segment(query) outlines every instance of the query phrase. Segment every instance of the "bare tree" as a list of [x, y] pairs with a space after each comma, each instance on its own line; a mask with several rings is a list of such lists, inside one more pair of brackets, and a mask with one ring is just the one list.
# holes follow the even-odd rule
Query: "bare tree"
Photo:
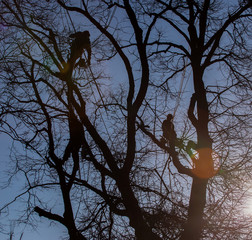
[[[23, 145], [25, 154], [15, 153], [15, 169], [13, 174], [23, 174], [26, 181], [25, 191], [20, 196], [27, 196], [27, 220], [33, 211], [40, 216], [64, 224], [71, 240], [84, 239], [198, 239], [228, 239], [231, 234], [245, 239], [251, 235], [251, 222], [244, 218], [239, 224], [239, 228], [235, 228], [236, 220], [247, 189], [246, 184], [251, 178], [251, 141], [249, 120], [251, 108], [251, 48], [249, 44], [251, 15], [251, 1], [230, 2], [220, 1], [164, 1], [160, 0], [144, 1], [48, 1], [46, 5], [37, 1], [9, 1], [1, 0], [1, 23], [8, 28], [1, 42], [1, 130]], [[61, 212], [39, 194], [40, 189], [56, 193], [54, 202], [61, 201]], [[213, 74], [213, 70], [220, 74]], [[228, 216], [230, 221], [224, 220]]]
[[[245, 84], [251, 90], [251, 85], [246, 70], [241, 68], [245, 61], [251, 61], [251, 57], [243, 37], [249, 32], [246, 31], [247, 25], [241, 20], [251, 17], [251, 13], [245, 12], [252, 4], [244, 1], [238, 8], [230, 7], [230, 9], [218, 12], [223, 15], [216, 18], [217, 10], [225, 1], [180, 1], [176, 2], [170, 1], [155, 1], [163, 7], [176, 16], [172, 19], [166, 12], [160, 16], [163, 21], [173, 28], [184, 41], [184, 46], [178, 43], [173, 41], [169, 43], [163, 42], [164, 45], [171, 46], [180, 56], [180, 58], [189, 58], [188, 64], [192, 70], [192, 77], [194, 89], [194, 93], [191, 98], [188, 110], [188, 117], [196, 132], [197, 138], [194, 151], [195, 150], [199, 153], [193, 164], [192, 171], [188, 175], [192, 177], [193, 181], [192, 183], [187, 222], [181, 239], [200, 239], [203, 222], [203, 215], [206, 199], [206, 192], [208, 179], [215, 175], [215, 162], [213, 142], [211, 135], [211, 128], [210, 123], [214, 121], [217, 122], [216, 109], [212, 115], [210, 110], [211, 106], [216, 103], [215, 99], [222, 99], [221, 95], [231, 90], [239, 88]], [[229, 70], [229, 74], [227, 77], [233, 80], [227, 81], [225, 87], [218, 85], [208, 86], [206, 81], [207, 69], [214, 64], [218, 64], [222, 67], [226, 66]], [[188, 170], [183, 166], [179, 166], [178, 170], [184, 174]], [[245, 115], [243, 121], [248, 122], [248, 116]], [[208, 100], [211, 93], [213, 94], [213, 100]], [[248, 94], [242, 100], [243, 101], [248, 101]], [[156, 17], [160, 13], [151, 13]], [[182, 69], [176, 70], [180, 71], [186, 66], [182, 63]], [[176, 158], [175, 151], [172, 159]], [[232, 98], [236, 101], [234, 95]], [[160, 40], [157, 44], [159, 46]]]

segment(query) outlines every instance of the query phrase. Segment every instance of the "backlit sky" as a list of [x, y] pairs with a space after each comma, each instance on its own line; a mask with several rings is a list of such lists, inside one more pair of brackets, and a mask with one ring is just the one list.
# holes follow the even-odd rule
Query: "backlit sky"
[[[23, 227], [15, 226], [14, 231], [14, 235], [12, 240], [20, 240], [20, 234], [24, 231], [23, 235], [22, 240], [48, 240], [67, 239], [66, 228], [60, 224], [55, 222], [56, 223], [51, 224], [50, 220], [42, 217], [36, 217], [35, 219], [39, 220], [37, 230], [33, 229], [29, 226]], [[11, 143], [10, 139], [6, 136], [0, 133], [0, 153], [1, 151], [0, 160], [1, 167], [0, 170], [0, 186], [5, 179], [4, 179], [6, 175], [5, 171], [9, 168], [9, 155], [10, 151]], [[1, 207], [8, 202], [13, 200], [20, 191], [20, 186], [13, 184], [7, 189], [0, 189], [0, 207]], [[4, 230], [7, 231], [13, 229], [13, 227], [9, 226], [7, 217], [6, 219], [4, 214], [0, 214], [0, 240], [8, 240], [10, 239], [8, 235], [1, 233], [1, 228], [4, 227]], [[108, 72], [112, 72], [117, 75], [121, 75], [120, 69], [116, 63], [114, 68], [110, 66], [110, 69], [107, 69]], [[16, 205], [14, 204], [10, 209], [9, 219], [14, 219], [16, 215], [15, 216], [15, 211]], [[1, 224], [8, 224], [5, 226], [1, 226]], [[18, 183], [17, 179], [15, 183]], [[113, 76], [117, 79], [115, 75]], [[251, 211], [252, 213], [252, 206]]]

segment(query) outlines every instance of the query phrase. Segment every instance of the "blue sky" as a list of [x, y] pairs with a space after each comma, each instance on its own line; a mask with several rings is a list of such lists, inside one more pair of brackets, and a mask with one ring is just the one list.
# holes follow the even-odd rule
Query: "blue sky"
[[[38, 227], [35, 229], [28, 225], [23, 225], [18, 226], [12, 219], [15, 219], [16, 215], [16, 211], [23, 211], [22, 207], [27, 207], [24, 205], [18, 205], [15, 203], [9, 207], [9, 214], [7, 215], [3, 212], [0, 216], [0, 229], [4, 226], [5, 233], [11, 230], [14, 230], [13, 240], [20, 240], [21, 233], [23, 232], [22, 240], [51, 240], [64, 239], [60, 237], [65, 237], [67, 236], [65, 227], [58, 223], [53, 223], [46, 219], [42, 217], [35, 217]], [[0, 160], [1, 167], [0, 170], [0, 186], [3, 186], [3, 182], [6, 182], [7, 179], [6, 174], [6, 170], [8, 170], [10, 166], [9, 162], [10, 160], [9, 153], [10, 155], [11, 140], [4, 134], [0, 133], [0, 153], [1, 151]], [[13, 181], [10, 186], [4, 189], [0, 189], [0, 207], [11, 201], [15, 198], [16, 194], [21, 192], [21, 184], [17, 184], [20, 182], [20, 179], [13, 178]], [[8, 240], [10, 239], [8, 235], [1, 233], [1, 229], [0, 232], [0, 240]]]
[[[30, 226], [22, 227], [15, 226], [14, 231], [14, 236], [13, 240], [20, 239], [20, 234], [24, 231], [22, 240], [52, 240], [61, 239], [64, 237], [66, 238], [67, 236], [65, 227], [58, 223], [50, 224], [51, 222], [49, 220], [42, 217], [37, 217], [33, 218], [38, 221], [38, 226], [36, 230], [31, 228]], [[1, 151], [0, 160], [1, 165], [0, 172], [0, 185], [5, 179], [5, 171], [10, 165], [8, 164], [9, 160], [9, 155], [10, 151], [11, 143], [10, 139], [6, 136], [0, 133], [0, 153]], [[21, 191], [20, 186], [16, 184], [19, 182], [16, 179], [13, 184], [8, 189], [0, 190], [0, 208], [6, 203], [13, 200], [16, 194]], [[8, 231], [11, 227], [8, 222], [8, 219], [12, 219], [16, 216], [14, 211], [15, 209], [15, 204], [13, 209], [11, 206], [9, 215], [7, 218], [4, 214], [0, 214], [0, 229], [2, 224], [6, 224], [5, 231]], [[116, 66], [115, 67], [107, 66], [108, 73], [113, 73], [114, 79], [118, 80], [123, 75], [121, 69]], [[0, 233], [0, 240], [5, 240], [9, 239], [8, 235], [3, 235], [5, 234]], [[190, 87], [190, 80], [187, 86]], [[213, 75], [210, 76], [213, 78]]]

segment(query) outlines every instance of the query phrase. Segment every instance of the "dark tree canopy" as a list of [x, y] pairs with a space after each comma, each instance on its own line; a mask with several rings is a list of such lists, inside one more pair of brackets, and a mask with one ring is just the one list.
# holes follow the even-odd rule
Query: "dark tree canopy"
[[13, 141], [10, 163], [9, 183], [16, 174], [24, 180], [24, 191], [12, 201], [0, 207], [1, 215], [6, 216], [13, 203], [23, 199], [23, 215], [17, 217], [20, 222], [32, 224], [40, 217], [62, 224], [67, 230], [67, 236], [70, 240], [89, 239], [187, 240], [210, 239], [252, 239], [252, 221], [246, 212], [242, 211], [251, 185], [251, 95], [252, 91], [251, 72], [251, 16], [251, 1], [206, 0], [202, 1], [176, 0], [147, 0], [143, 1], [125, 0], [87, 0], [75, 1], [51, 0], [46, 2], [33, 0], [0, 0], [1, 46], [0, 64], [1, 86], [0, 105], [1, 134], [7, 134]]

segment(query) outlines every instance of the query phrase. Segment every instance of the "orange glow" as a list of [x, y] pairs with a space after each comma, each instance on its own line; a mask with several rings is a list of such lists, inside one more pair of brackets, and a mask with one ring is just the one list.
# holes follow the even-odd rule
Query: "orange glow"
[[219, 169], [220, 165], [219, 157], [218, 154], [213, 151], [209, 148], [203, 148], [201, 149], [197, 149], [197, 151], [191, 158], [194, 166], [192, 171], [197, 177], [202, 178], [210, 178], [214, 176], [215, 176]]

